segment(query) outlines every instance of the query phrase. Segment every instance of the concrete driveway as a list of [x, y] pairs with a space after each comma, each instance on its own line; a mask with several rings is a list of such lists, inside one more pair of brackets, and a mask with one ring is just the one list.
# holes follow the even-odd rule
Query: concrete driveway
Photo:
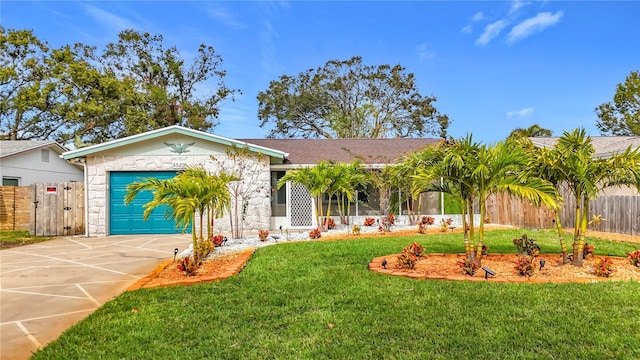
[[148, 274], [163, 260], [172, 259], [175, 247], [181, 251], [188, 247], [192, 237], [188, 235], [148, 235], [114, 236], [99, 238], [69, 237], [56, 238], [43, 243], [14, 248], [0, 251], [0, 359], [28, 359], [34, 351], [59, 337], [61, 333], [80, 320], [86, 317], [106, 302], [120, 294], [129, 286]]

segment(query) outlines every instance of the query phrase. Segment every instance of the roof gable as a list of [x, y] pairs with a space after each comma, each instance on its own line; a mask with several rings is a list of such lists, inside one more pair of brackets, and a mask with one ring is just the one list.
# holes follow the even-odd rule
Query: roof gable
[[0, 158], [4, 158], [21, 154], [41, 149], [50, 148], [60, 154], [68, 150], [55, 141], [35, 140], [0, 140]]
[[[172, 126], [166, 127], [100, 144], [95, 145], [66, 152], [62, 155], [64, 159], [69, 159], [97, 154], [102, 152], [111, 151], [133, 145], [145, 141], [170, 136], [180, 136], [184, 138], [198, 139], [224, 146], [229, 146], [246, 147], [251, 151], [269, 156], [273, 158], [284, 159], [287, 154], [279, 150], [228, 138], [176, 125]], [[187, 147], [190, 144], [175, 144], [165, 143], [166, 146], [173, 148], [173, 152], [178, 153], [187, 152]]]

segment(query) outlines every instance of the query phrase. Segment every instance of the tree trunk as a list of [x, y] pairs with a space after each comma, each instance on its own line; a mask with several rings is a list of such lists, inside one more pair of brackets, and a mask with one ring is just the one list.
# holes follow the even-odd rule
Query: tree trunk
[[556, 229], [558, 233], [558, 238], [561, 246], [562, 258], [562, 262], [563, 264], [567, 264], [569, 262], [567, 249], [566, 242], [564, 238], [564, 235], [560, 217], [558, 210], [554, 211], [556, 225]]
[[483, 254], [482, 247], [483, 249], [484, 227], [485, 205], [485, 203], [482, 199], [480, 202], [480, 219], [479, 236], [479, 240], [476, 247], [476, 262], [479, 268], [482, 266], [482, 256]]

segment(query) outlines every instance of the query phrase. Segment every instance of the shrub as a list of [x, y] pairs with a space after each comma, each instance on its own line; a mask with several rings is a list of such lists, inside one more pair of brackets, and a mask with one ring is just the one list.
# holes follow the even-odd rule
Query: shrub
[[262, 229], [258, 231], [258, 236], [260, 241], [265, 241], [269, 235], [269, 231], [267, 230], [262, 230]]
[[214, 244], [211, 239], [201, 239], [194, 243], [193, 254], [193, 261], [199, 266], [205, 258], [214, 250]]
[[613, 267], [612, 269], [613, 264], [611, 259], [607, 257], [603, 258], [599, 258], [596, 262], [594, 266], [594, 273], [596, 276], [603, 277], [608, 277], [614, 272]]
[[595, 246], [588, 243], [585, 243], [584, 247], [583, 248], [583, 258], [586, 259], [590, 254], [593, 258], [593, 254], [595, 247]]
[[324, 219], [323, 224], [326, 228], [330, 230], [330, 229], [334, 229], [336, 226], [335, 222], [333, 218], [328, 217]]
[[223, 235], [217, 234], [219, 235], [214, 235], [211, 239], [212, 242], [215, 247], [222, 246], [226, 241], [226, 237], [223, 236]]
[[517, 260], [513, 263], [515, 263], [514, 269], [515, 268], [519, 275], [528, 277], [532, 276], [536, 268], [535, 261], [536, 257], [532, 255], [519, 255]]
[[423, 246], [415, 242], [414, 242], [406, 248], [410, 254], [412, 254], [418, 257], [419, 258], [423, 256], [424, 250]]
[[361, 229], [358, 225], [354, 224], [352, 228], [352, 234], [355, 235], [359, 235], [361, 230]]
[[453, 221], [451, 218], [446, 219], [446, 220], [443, 218], [440, 223], [440, 231], [442, 232], [446, 232]]
[[477, 263], [475, 261], [468, 259], [464, 259], [457, 262], [458, 266], [462, 269], [463, 274], [470, 276], [476, 275], [475, 274], [479, 267]]
[[640, 251], [639, 249], [635, 249], [634, 251], [627, 253], [626, 254], [630, 262], [633, 266], [640, 267]]
[[195, 274], [198, 269], [199, 265], [194, 261], [192, 259], [190, 256], [185, 256], [187, 257], [182, 258], [180, 262], [177, 266], [177, 268], [185, 273], [186, 275], [191, 276], [195, 275]]
[[313, 229], [309, 234], [309, 238], [313, 239], [317, 239], [321, 238], [321, 231], [318, 229]]
[[525, 254], [531, 256], [536, 256], [539, 251], [540, 251], [540, 247], [536, 244], [535, 245], [535, 240], [528, 238], [526, 234], [523, 234], [521, 238], [513, 239], [513, 243], [517, 248], [517, 253], [521, 254]]
[[366, 217], [368, 218], [365, 218], [363, 225], [366, 226], [371, 226], [375, 223], [375, 219], [370, 217]]
[[427, 227], [423, 222], [419, 222], [418, 225], [418, 233], [423, 234], [427, 233]]
[[482, 255], [484, 256], [488, 255], [488, 253], [489, 247], [485, 245], [483, 245], [482, 248]]
[[410, 245], [404, 248], [402, 254], [398, 256], [397, 261], [397, 267], [405, 269], [414, 269], [416, 264], [423, 255], [424, 248], [415, 242]]
[[425, 225], [432, 225], [435, 223], [435, 219], [434, 217], [426, 216], [422, 216], [421, 221], [422, 224]]

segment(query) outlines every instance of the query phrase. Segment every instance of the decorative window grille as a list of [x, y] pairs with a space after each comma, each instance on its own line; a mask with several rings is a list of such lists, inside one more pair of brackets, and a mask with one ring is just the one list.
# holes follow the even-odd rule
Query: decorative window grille
[[290, 219], [290, 227], [311, 227], [313, 224], [313, 210], [312, 197], [306, 188], [302, 184], [291, 185], [290, 207], [289, 211]]

